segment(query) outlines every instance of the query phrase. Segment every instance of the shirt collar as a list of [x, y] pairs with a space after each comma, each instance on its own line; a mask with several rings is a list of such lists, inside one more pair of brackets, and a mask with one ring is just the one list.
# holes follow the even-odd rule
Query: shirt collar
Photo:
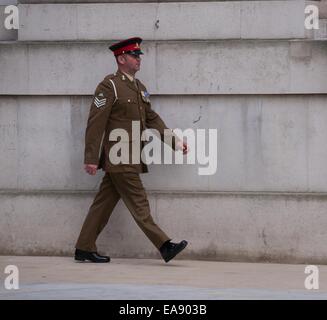
[[135, 79], [133, 76], [125, 72], [122, 72], [132, 83]]

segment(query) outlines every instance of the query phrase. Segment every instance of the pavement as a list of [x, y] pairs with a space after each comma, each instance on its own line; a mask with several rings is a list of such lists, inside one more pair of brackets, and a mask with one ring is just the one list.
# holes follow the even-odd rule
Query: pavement
[[[19, 300], [23, 299], [34, 300], [80, 299], [131, 300], [156, 300], [160, 299], [167, 300], [185, 299], [190, 300], [233, 300], [246, 299], [273, 300], [277, 299], [288, 300], [327, 300], [327, 265], [317, 265], [319, 273], [319, 289], [313, 289], [309, 290], [305, 288], [305, 280], [308, 275], [304, 272], [307, 265], [225, 262], [174, 259], [167, 263], [158, 259], [114, 259], [108, 264], [77, 263], [70, 257], [9, 256], [0, 256], [0, 300]], [[18, 277], [19, 289], [9, 289], [5, 288], [6, 277], [14, 275], [4, 272], [8, 265], [17, 266], [19, 272]]]

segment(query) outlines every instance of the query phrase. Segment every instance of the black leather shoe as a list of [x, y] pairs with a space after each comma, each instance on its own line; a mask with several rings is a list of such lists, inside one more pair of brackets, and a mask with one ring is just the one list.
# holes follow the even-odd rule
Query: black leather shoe
[[78, 249], [76, 249], [75, 252], [75, 260], [78, 261], [84, 261], [86, 260], [97, 263], [105, 263], [110, 262], [110, 257], [106, 256], [102, 256], [100, 255], [96, 252], [90, 252]]
[[164, 243], [162, 247], [160, 248], [160, 252], [162, 257], [165, 261], [166, 263], [172, 259], [186, 247], [188, 243], [186, 240], [183, 240], [179, 243], [174, 243], [169, 241], [169, 242]]

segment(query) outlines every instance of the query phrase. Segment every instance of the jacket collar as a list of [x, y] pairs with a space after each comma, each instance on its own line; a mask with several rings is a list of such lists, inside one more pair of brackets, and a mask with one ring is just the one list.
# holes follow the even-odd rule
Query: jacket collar
[[133, 90], [137, 92], [139, 91], [137, 87], [136, 88], [135, 83], [137, 83], [137, 79], [135, 78], [134, 77], [134, 82], [130, 81], [126, 75], [118, 69], [118, 71], [116, 73], [123, 82], [125, 82], [128, 87]]

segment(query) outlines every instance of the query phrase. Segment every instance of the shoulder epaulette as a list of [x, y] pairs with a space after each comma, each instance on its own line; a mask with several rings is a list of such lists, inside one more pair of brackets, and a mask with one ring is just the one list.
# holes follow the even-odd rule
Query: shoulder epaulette
[[104, 82], [108, 84], [110, 83], [114, 91], [115, 97], [115, 99], [113, 103], [113, 105], [116, 101], [118, 99], [116, 86], [113, 80], [115, 78], [116, 74], [109, 74], [111, 75], [107, 75], [104, 79], [103, 82]]

